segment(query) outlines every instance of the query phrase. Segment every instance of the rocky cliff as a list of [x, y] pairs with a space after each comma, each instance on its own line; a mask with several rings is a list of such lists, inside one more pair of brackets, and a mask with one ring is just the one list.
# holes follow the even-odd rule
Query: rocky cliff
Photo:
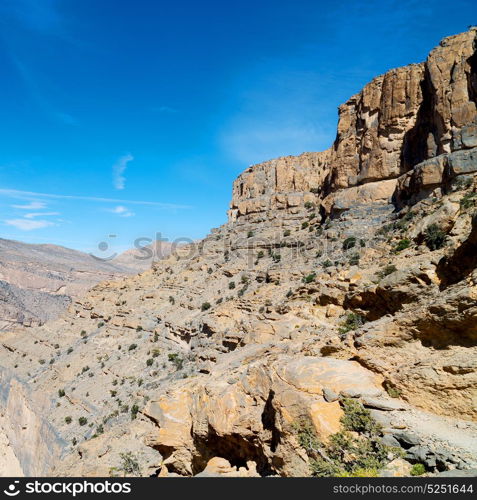
[[[444, 40], [423, 64], [393, 70], [377, 78], [341, 107], [337, 138], [330, 150], [273, 160], [247, 169], [234, 183], [229, 222], [196, 244], [182, 247], [141, 275], [100, 284], [73, 303], [65, 316], [24, 333], [3, 333], [0, 337], [0, 363], [9, 375], [9, 394], [3, 409], [5, 435], [25, 473], [48, 469], [48, 474], [85, 475], [233, 476], [374, 475], [444, 474], [467, 473], [477, 466], [476, 388], [477, 384], [477, 276], [475, 211], [477, 206], [475, 29]], [[18, 415], [29, 394], [39, 394], [47, 408], [49, 432], [35, 433], [44, 424], [30, 416], [23, 431], [40, 434], [53, 445], [27, 453], [20, 449]]]
[[[410, 174], [421, 162], [444, 154], [476, 147], [477, 59], [475, 55], [476, 30], [471, 31], [444, 39], [439, 46], [430, 53], [425, 63], [412, 65], [392, 70], [376, 78], [339, 108], [339, 120], [336, 140], [330, 149], [321, 153], [308, 153], [295, 157], [286, 157], [249, 167], [234, 183], [229, 219], [234, 222], [244, 217], [250, 220], [265, 216], [273, 217], [278, 209], [294, 215], [306, 202], [320, 204], [328, 214], [335, 207], [341, 209], [340, 196], [343, 188], [357, 187], [346, 195], [353, 196], [352, 204], [365, 192], [369, 198], [383, 199], [393, 192], [394, 182], [399, 182], [400, 188], [394, 194], [399, 197], [409, 183]], [[360, 186], [385, 180], [390, 182], [360, 190]], [[433, 188], [441, 184], [440, 179], [433, 182]], [[422, 187], [414, 183], [417, 192]]]

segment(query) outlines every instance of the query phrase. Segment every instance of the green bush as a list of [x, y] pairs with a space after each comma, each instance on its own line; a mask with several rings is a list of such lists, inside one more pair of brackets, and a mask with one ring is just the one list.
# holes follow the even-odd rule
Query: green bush
[[324, 268], [333, 266], [333, 263], [328, 259], [324, 261], [322, 265], [323, 265]]
[[349, 260], [349, 264], [352, 266], [359, 265], [360, 260], [360, 256], [358, 253], [354, 253], [350, 258]]
[[168, 354], [168, 359], [176, 368], [176, 370], [178, 370], [182, 369], [183, 365], [184, 362], [182, 358], [181, 359], [177, 353], [172, 353], [174, 354]]
[[304, 277], [302, 281], [307, 284], [312, 282], [315, 281], [316, 277], [316, 273], [312, 273]]
[[86, 425], [88, 421], [87, 418], [83, 417], [80, 417], [78, 420], [79, 425], [82, 426]]
[[229, 282], [228, 288], [232, 290], [233, 289], [235, 289], [236, 285], [235, 286], [235, 282], [231, 281], [233, 282]]
[[259, 251], [257, 255], [257, 258], [260, 259], [264, 257], [264, 253], [263, 251]]
[[204, 302], [201, 306], [201, 311], [206, 311], [210, 309], [211, 308], [211, 304], [208, 302]]
[[395, 245], [394, 252], [397, 253], [398, 253], [410, 247], [411, 243], [411, 241], [407, 238], [403, 238], [405, 239], [400, 240], [396, 246]]
[[65, 418], [65, 422], [66, 424], [70, 424], [72, 421], [72, 417], [70, 416], [66, 416]]
[[249, 238], [253, 237], [254, 235], [253, 231], [248, 231], [247, 236]]
[[348, 313], [344, 321], [339, 329], [339, 333], [342, 334], [346, 333], [350, 331], [355, 330], [362, 326], [365, 322], [365, 318], [359, 314], [353, 313]]
[[60, 397], [64, 397], [65, 395], [65, 390], [63, 389], [59, 389], [58, 392], [58, 396]]
[[[363, 411], [345, 401], [345, 417], [351, 413], [352, 419], [348, 428], [364, 429], [367, 434], [357, 431], [351, 432], [347, 430], [331, 435], [327, 444], [321, 443], [317, 436], [313, 424], [302, 421], [292, 426], [298, 441], [310, 460], [310, 471], [312, 476], [319, 477], [374, 477], [378, 475], [379, 470], [401, 453], [398, 450], [381, 444], [379, 437], [379, 428], [373, 420], [367, 421], [368, 415], [363, 415]], [[356, 415], [360, 415], [360, 419], [356, 420]], [[365, 422], [361, 421], [364, 416]]]
[[276, 263], [280, 262], [281, 260], [281, 256], [280, 254], [272, 253], [271, 258], [272, 256], [272, 260]]
[[424, 240], [429, 249], [433, 251], [441, 248], [446, 245], [447, 240], [447, 236], [445, 232], [436, 224], [432, 224], [426, 228], [424, 235]]
[[378, 277], [382, 279], [387, 276], [397, 271], [396, 265], [390, 264], [384, 267], [384, 268], [377, 273]]
[[133, 404], [131, 408], [131, 420], [133, 420], [137, 418], [137, 415], [139, 411], [139, 406], [137, 404]]
[[349, 237], [345, 239], [343, 243], [343, 250], [348, 250], [356, 246], [357, 238], [355, 237]]
[[287, 237], [291, 235], [291, 231], [289, 230], [285, 230], [283, 235], [285, 236], [283, 237]]
[[128, 351], [131, 351], [136, 349], [137, 348], [137, 344], [133, 344], [135, 343], [131, 344], [128, 348]]
[[410, 475], [413, 476], [418, 476], [422, 475], [427, 472], [426, 471], [425, 466], [421, 463], [417, 463], [413, 465], [410, 471]]
[[304, 203], [304, 207], [307, 209], [311, 209], [315, 206], [314, 205], [312, 202], [308, 201]]
[[154, 361], [152, 358], [149, 358], [148, 360], [147, 358], [146, 365], [149, 367], [153, 365]]
[[316, 452], [322, 445], [319, 440], [317, 436], [314, 428], [312, 424], [305, 420], [301, 421], [293, 424], [293, 429], [297, 435], [298, 441], [301, 447], [305, 449], [308, 454]]
[[343, 398], [342, 403], [344, 414], [341, 421], [345, 430], [363, 433], [369, 436], [375, 436], [381, 431], [381, 427], [375, 421], [371, 416], [370, 411], [365, 408], [360, 402], [350, 398]]
[[119, 469], [126, 475], [133, 476], [139, 476], [141, 471], [140, 472], [140, 467], [138, 461], [130, 451], [126, 453], [120, 453], [121, 460], [121, 464]]
[[308, 228], [309, 224], [307, 221], [303, 222], [301, 225], [301, 229], [305, 229]]

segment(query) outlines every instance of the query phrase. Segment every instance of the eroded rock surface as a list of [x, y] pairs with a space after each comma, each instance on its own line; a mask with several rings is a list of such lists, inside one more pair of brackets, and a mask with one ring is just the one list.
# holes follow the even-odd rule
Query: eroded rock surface
[[[27, 332], [5, 332], [0, 335], [0, 363], [9, 377], [3, 407], [5, 434], [25, 474], [41, 471], [54, 475], [263, 476], [299, 476], [317, 473], [316, 462], [344, 430], [346, 401], [359, 402], [379, 425], [379, 439], [392, 450], [387, 464], [379, 462], [369, 474], [406, 475], [411, 464], [422, 463], [428, 473], [469, 470], [477, 466], [477, 363], [477, 287], [475, 210], [477, 206], [475, 29], [444, 40], [423, 63], [393, 70], [377, 78], [341, 107], [337, 139], [328, 151], [281, 158], [250, 167], [234, 183], [229, 222], [196, 244], [181, 247], [140, 275], [102, 283], [73, 302], [64, 316]], [[20, 450], [19, 421], [30, 435], [42, 436], [34, 453]], [[35, 393], [28, 411], [17, 401], [26, 401]], [[53, 432], [58, 449], [51, 445]]]

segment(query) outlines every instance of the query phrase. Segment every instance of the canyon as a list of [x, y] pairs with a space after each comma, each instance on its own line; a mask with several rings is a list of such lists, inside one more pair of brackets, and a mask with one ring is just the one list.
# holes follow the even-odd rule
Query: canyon
[[203, 240], [176, 248], [138, 275], [107, 277], [84, 294], [74, 293], [66, 311], [26, 328], [0, 331], [0, 464], [2, 475], [97, 476], [133, 475], [168, 477], [411, 475], [418, 470], [427, 475], [477, 475], [477, 31], [475, 27], [441, 41], [425, 62], [387, 71], [339, 107], [337, 138], [329, 150], [279, 158], [249, 167], [234, 181], [227, 223], [212, 230]]

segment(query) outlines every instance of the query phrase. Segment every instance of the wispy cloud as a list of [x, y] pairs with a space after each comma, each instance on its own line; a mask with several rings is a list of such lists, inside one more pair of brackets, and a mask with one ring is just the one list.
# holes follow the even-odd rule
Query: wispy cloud
[[29, 213], [24, 215], [24, 217], [28, 219], [32, 219], [37, 217], [56, 216], [60, 215], [60, 212], [41, 212], [37, 213]]
[[180, 111], [177, 109], [169, 106], [163, 105], [161, 106], [151, 108], [153, 109], [151, 110], [156, 111], [162, 113], [168, 113], [170, 114], [177, 113]]
[[44, 220], [19, 219], [18, 219], [9, 219], [4, 221], [5, 224], [16, 228], [25, 231], [29, 231], [43, 228], [48, 227], [54, 225], [54, 223], [50, 221]]
[[110, 209], [107, 209], [107, 211], [120, 216], [123, 217], [131, 217], [135, 215], [134, 212], [130, 211], [127, 207], [120, 205], [119, 205], [114, 208]]
[[135, 158], [130, 154], [126, 154], [118, 159], [118, 160], [113, 166], [113, 183], [114, 187], [118, 190], [123, 190], [125, 186], [125, 182], [126, 180], [124, 174], [128, 163]]
[[40, 210], [46, 207], [46, 202], [33, 201], [25, 205], [12, 205], [12, 209], [13, 208], [24, 210]]
[[66, 195], [46, 193], [34, 192], [11, 189], [0, 189], [0, 195], [18, 199], [26, 199], [44, 197], [42, 198], [71, 200], [78, 200], [96, 202], [101, 202], [123, 204], [128, 204], [150, 206], [154, 206], [163, 209], [188, 209], [193, 208], [189, 205], [157, 202], [152, 201], [132, 200], [117, 199], [113, 198], [97, 197], [74, 195]]

